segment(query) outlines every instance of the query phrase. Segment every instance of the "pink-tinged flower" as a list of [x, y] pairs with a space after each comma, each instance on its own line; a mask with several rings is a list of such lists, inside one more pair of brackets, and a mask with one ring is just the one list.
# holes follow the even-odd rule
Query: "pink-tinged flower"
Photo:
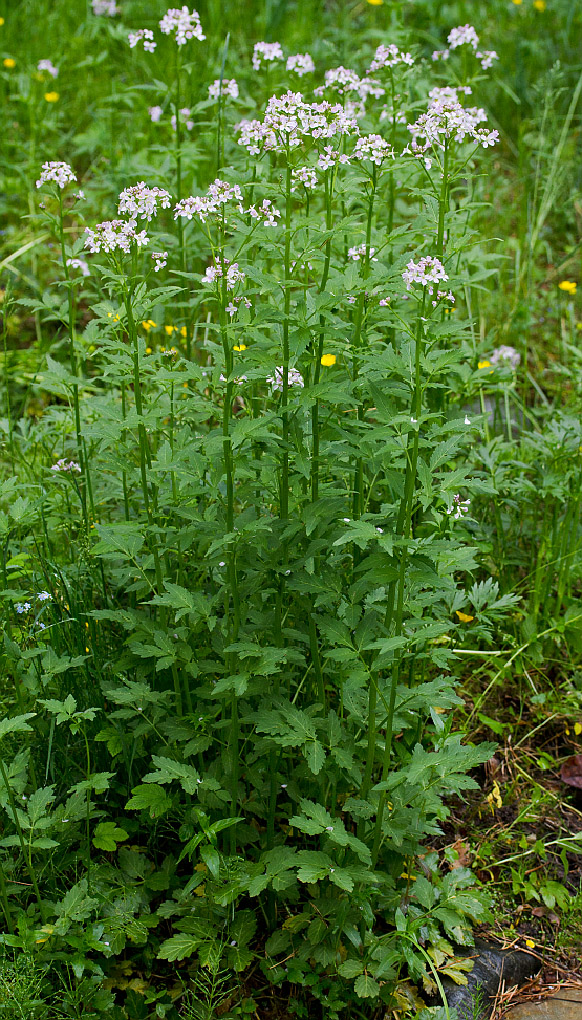
[[[211, 285], [225, 276], [227, 290], [233, 290], [237, 283], [245, 282], [245, 273], [239, 269], [238, 263], [234, 263], [230, 264], [228, 259], [225, 258], [221, 261], [215, 258], [213, 263], [207, 269], [205, 274], [202, 278], [202, 282]], [[226, 273], [223, 272], [223, 263]]]
[[500, 347], [495, 349], [489, 358], [490, 363], [493, 367], [502, 363], [507, 362], [512, 369], [516, 370], [519, 366], [521, 362], [521, 355], [516, 349], [510, 346], [502, 345]]
[[77, 462], [71, 461], [67, 461], [66, 458], [60, 458], [55, 464], [51, 466], [51, 471], [58, 472], [73, 473], [71, 472], [81, 473], [81, 468]]
[[368, 73], [374, 73], [385, 68], [391, 68], [401, 63], [407, 66], [413, 66], [414, 61], [410, 53], [401, 52], [395, 44], [384, 45], [382, 44], [376, 49], [374, 58], [368, 70]]
[[235, 129], [240, 133], [239, 144], [245, 146], [252, 155], [259, 154], [263, 150], [283, 150], [300, 146], [304, 138], [325, 139], [358, 131], [356, 119], [339, 103], [333, 104], [326, 101], [319, 103], [305, 103], [302, 93], [289, 92], [280, 97], [272, 96], [269, 101], [262, 121], [257, 120], [240, 122]]
[[[348, 249], [348, 257], [354, 261], [358, 261], [366, 256], [366, 243]], [[378, 259], [372, 257], [374, 254], [376, 249], [373, 247], [369, 247], [369, 255], [370, 261], [378, 261]]]
[[209, 187], [206, 196], [190, 196], [178, 202], [174, 208], [174, 219], [181, 217], [191, 220], [195, 215], [201, 223], [206, 223], [208, 217], [222, 215], [224, 207], [231, 202], [242, 203], [242, 191], [238, 185], [232, 185], [217, 178]]
[[476, 58], [480, 60], [481, 64], [481, 67], [485, 70], [489, 69], [492, 65], [494, 61], [499, 59], [498, 55], [496, 51], [477, 51], [475, 54]]
[[476, 51], [479, 43], [479, 39], [474, 28], [467, 23], [466, 25], [453, 28], [449, 34], [447, 41], [451, 50], [463, 45], [469, 45]]
[[96, 16], [104, 16], [113, 17], [120, 13], [115, 0], [91, 0], [93, 13]]
[[[187, 131], [192, 131], [194, 125], [194, 121], [190, 119], [191, 109], [189, 108], [181, 108], [179, 111], [180, 125], [186, 128]], [[177, 119], [175, 114], [172, 114], [171, 119], [172, 130], [177, 131]]]
[[422, 157], [431, 148], [443, 149], [445, 140], [452, 138], [460, 143], [467, 139], [485, 148], [496, 143], [499, 137], [498, 132], [479, 127], [488, 117], [482, 108], [461, 106], [457, 92], [463, 91], [467, 94], [467, 88], [433, 88], [429, 94], [430, 102], [426, 113], [422, 114], [414, 124], [407, 126], [413, 138], [410, 145], [402, 153]]
[[86, 277], [90, 276], [90, 272], [89, 267], [86, 261], [82, 259], [76, 258], [67, 258], [66, 265], [72, 269], [76, 269], [80, 271], [82, 276]]
[[49, 59], [43, 59], [38, 62], [37, 67], [38, 71], [42, 72], [44, 71], [48, 73], [52, 78], [56, 79], [59, 73], [58, 68], [55, 67]]
[[235, 79], [216, 79], [209, 87], [209, 99], [217, 99], [221, 96], [223, 97], [238, 98], [239, 94], [239, 89], [238, 84]]
[[147, 52], [154, 52], [156, 48], [157, 44], [154, 40], [154, 36], [152, 31], [148, 29], [140, 29], [128, 34], [128, 40], [130, 48], [135, 48], [140, 41], [143, 41], [144, 50]]
[[78, 180], [72, 169], [66, 162], [50, 161], [43, 164], [40, 176], [36, 183], [36, 187], [39, 188], [44, 184], [53, 182], [57, 184], [60, 189], [64, 189], [65, 185]]
[[191, 13], [186, 5], [181, 8], [170, 8], [159, 23], [160, 31], [167, 36], [174, 33], [175, 41], [178, 46], [184, 45], [193, 38], [202, 41], [207, 38], [203, 33], [199, 16], [197, 11], [193, 9]]
[[277, 42], [273, 43], [263, 42], [257, 42], [254, 46], [253, 53], [252, 64], [255, 71], [260, 70], [263, 61], [269, 63], [284, 59], [281, 45]]
[[85, 232], [86, 236], [85, 245], [92, 253], [112, 253], [118, 250], [129, 254], [133, 246], [140, 247], [149, 243], [149, 239], [145, 231], [136, 232], [134, 220], [127, 221], [116, 220], [99, 222], [94, 229], [86, 227]]
[[423, 286], [436, 283], [441, 280], [448, 280], [449, 278], [443, 265], [438, 258], [430, 256], [425, 256], [416, 264], [412, 259], [407, 265], [407, 267], [402, 276], [409, 291], [413, 283], [417, 283]]
[[291, 175], [293, 184], [292, 183], [291, 192], [295, 192], [298, 184], [302, 184], [305, 189], [310, 190], [314, 189], [317, 185], [318, 181], [316, 170], [310, 167], [301, 167], [292, 171]]
[[257, 208], [252, 204], [246, 212], [256, 221], [262, 221], [263, 225], [268, 226], [277, 226], [277, 221], [281, 216], [281, 212], [273, 206], [272, 201], [268, 199], [264, 199], [261, 205]]
[[470, 500], [461, 500], [459, 493], [453, 496], [453, 503], [451, 507], [446, 510], [448, 515], [454, 514], [454, 520], [462, 519], [469, 511]]
[[358, 137], [352, 156], [356, 159], [363, 160], [368, 160], [379, 166], [380, 166], [385, 159], [394, 158], [394, 151], [387, 141], [379, 135], [375, 134]]
[[165, 267], [167, 263], [168, 252], [153, 252], [151, 256], [155, 262], [154, 271], [157, 273], [161, 269]]
[[170, 208], [171, 196], [166, 190], [156, 187], [150, 188], [143, 181], [122, 191], [120, 195], [117, 210], [119, 215], [126, 213], [132, 218], [139, 219], [145, 219], [149, 222], [158, 213], [158, 202], [162, 209]]
[[[266, 381], [271, 387], [273, 391], [283, 391], [284, 367], [276, 367], [272, 376], [267, 377]], [[302, 376], [296, 369], [289, 367], [287, 371], [288, 385], [290, 387], [296, 386], [302, 388], [304, 387], [304, 381]]]
[[300, 78], [307, 73], [311, 73], [315, 71], [315, 65], [309, 53], [292, 55], [287, 58], [286, 66], [286, 70], [296, 73]]
[[152, 123], [157, 123], [160, 121], [163, 111], [162, 107], [158, 105], [148, 108], [148, 113], [150, 117]]

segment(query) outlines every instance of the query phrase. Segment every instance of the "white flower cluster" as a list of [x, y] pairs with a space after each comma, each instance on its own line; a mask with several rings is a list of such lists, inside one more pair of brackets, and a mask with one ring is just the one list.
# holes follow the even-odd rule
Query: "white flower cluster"
[[495, 349], [489, 359], [492, 366], [498, 365], [502, 362], [508, 362], [511, 368], [514, 370], [518, 368], [521, 362], [521, 355], [516, 349], [510, 346], [503, 345]]
[[[315, 95], [322, 96], [326, 89], [332, 89], [342, 96], [348, 93], [357, 93], [361, 101], [365, 103], [366, 98], [370, 95], [379, 98], [385, 94], [385, 89], [377, 82], [367, 77], [361, 78], [354, 70], [341, 66], [325, 71], [325, 85], [317, 87], [314, 91]], [[359, 114], [363, 115], [364, 111], [360, 104]]]
[[331, 104], [326, 101], [312, 104], [304, 102], [302, 93], [294, 93], [290, 91], [280, 97], [274, 96], [269, 99], [263, 120], [241, 121], [236, 128], [240, 133], [239, 144], [245, 146], [251, 155], [259, 154], [262, 147], [264, 151], [298, 147], [306, 136], [314, 139], [325, 138], [357, 132], [357, 121], [339, 104]]
[[85, 228], [85, 247], [93, 253], [105, 252], [110, 253], [120, 250], [126, 254], [129, 254], [133, 245], [140, 247], [150, 242], [145, 230], [136, 233], [134, 220], [127, 221], [115, 220], [113, 221], [104, 221], [96, 225], [95, 229]]
[[317, 186], [318, 180], [316, 171], [313, 168], [304, 166], [293, 170], [291, 174], [291, 178], [294, 183], [291, 188], [291, 192], [295, 192], [298, 184], [302, 184], [306, 190], [314, 189]]
[[81, 273], [84, 278], [90, 276], [90, 272], [89, 267], [86, 261], [82, 259], [76, 258], [69, 258], [65, 261], [67, 266], [73, 269], [78, 269]]
[[432, 55], [433, 61], [444, 60], [448, 60], [451, 51], [463, 45], [469, 45], [473, 50], [476, 58], [480, 60], [482, 68], [485, 70], [491, 67], [494, 60], [498, 59], [497, 51], [478, 51], [479, 38], [474, 28], [468, 24], [451, 29], [448, 38], [448, 48], [441, 50], [435, 50]]
[[242, 302], [247, 309], [250, 309], [252, 306], [252, 302], [247, 298], [243, 296], [234, 296], [234, 303], [232, 300], [226, 307], [226, 311], [232, 319], [238, 310], [237, 306]]
[[254, 45], [252, 61], [252, 65], [255, 71], [260, 70], [262, 61], [270, 63], [284, 58], [281, 46], [278, 42], [273, 43], [263, 42], [258, 42]]
[[[22, 614], [30, 611], [32, 607], [31, 602], [27, 601], [23, 603], [15, 603], [15, 609], [18, 614]], [[43, 603], [48, 601], [52, 601], [52, 595], [47, 591], [43, 591], [38, 593], [37, 593], [35, 597], [38, 602]], [[44, 629], [44, 625], [40, 625], [43, 629]]]
[[264, 199], [258, 209], [252, 204], [246, 212], [255, 220], [262, 222], [264, 226], [277, 226], [277, 219], [281, 217], [281, 211], [274, 207], [270, 199]]
[[39, 72], [45, 71], [52, 77], [56, 79], [59, 73], [58, 68], [55, 67], [49, 59], [43, 59], [38, 62], [37, 67]]
[[154, 271], [157, 273], [160, 269], [164, 268], [167, 264], [168, 252], [153, 252], [151, 256], [155, 263]]
[[[180, 125], [184, 127], [189, 131], [193, 131], [194, 123], [190, 118], [191, 110], [190, 108], [180, 108], [179, 113], [180, 121]], [[175, 113], [171, 117], [171, 125], [173, 130], [177, 131], [177, 119]]]
[[434, 147], [444, 149], [444, 139], [454, 138], [458, 143], [468, 139], [486, 148], [495, 144], [499, 138], [499, 132], [477, 127], [486, 120], [487, 116], [484, 110], [476, 107], [466, 108], [462, 106], [458, 98], [457, 90], [453, 88], [434, 88], [429, 94], [430, 102], [426, 113], [422, 114], [414, 124], [407, 126], [412, 136], [412, 143], [403, 152], [417, 156], [423, 156], [426, 151]]
[[223, 79], [221, 83], [220, 79], [216, 79], [209, 87], [209, 99], [218, 99], [222, 94], [222, 97], [230, 97], [236, 99], [239, 95], [239, 89], [238, 84], [235, 79]]
[[81, 468], [77, 462], [71, 461], [67, 461], [66, 458], [60, 458], [55, 464], [51, 466], [51, 471], [58, 472], [74, 472], [81, 473]]
[[470, 45], [476, 52], [479, 42], [479, 38], [473, 26], [468, 24], [453, 28], [449, 34], [447, 41], [450, 49], [455, 49], [462, 45]]
[[229, 262], [225, 257], [223, 260], [227, 273], [223, 275], [223, 267], [220, 261], [215, 258], [213, 264], [207, 268], [206, 272], [201, 281], [207, 284], [213, 284], [216, 280], [220, 279], [225, 275], [226, 277], [226, 284], [227, 290], [231, 290], [235, 288], [236, 284], [244, 281], [245, 275], [243, 271], [239, 269], [238, 263], [229, 264]]
[[434, 296], [434, 288], [432, 288], [430, 292], [433, 295], [433, 299], [431, 303], [433, 307], [437, 307], [436, 306], [440, 300], [447, 299], [450, 303], [455, 304], [455, 298], [452, 291], [447, 291], [437, 290], [436, 296]]
[[413, 283], [418, 283], [424, 286], [443, 280], [448, 280], [449, 278], [443, 265], [438, 258], [431, 256], [425, 256], [416, 264], [412, 259], [407, 265], [407, 267], [402, 276], [409, 291]]
[[326, 170], [336, 164], [336, 162], [340, 164], [350, 164], [351, 160], [347, 154], [340, 154], [339, 150], [334, 150], [332, 146], [329, 145], [324, 147], [323, 153], [321, 153], [318, 159], [318, 168], [321, 170]]
[[71, 167], [66, 162], [50, 161], [43, 164], [40, 176], [36, 183], [36, 187], [40, 188], [43, 184], [53, 182], [57, 184], [63, 190], [66, 184], [78, 180]]
[[[271, 386], [273, 391], [283, 391], [284, 367], [276, 367], [272, 376], [267, 377], [266, 382]], [[304, 385], [303, 377], [297, 370], [289, 367], [287, 371], [288, 385], [290, 387], [297, 386], [303, 389]]]
[[159, 22], [160, 31], [166, 35], [175, 34], [175, 41], [178, 46], [184, 46], [192, 37], [202, 42], [207, 37], [203, 34], [199, 14], [194, 8], [191, 13], [185, 4], [182, 8], [170, 8]]
[[145, 52], [154, 52], [156, 48], [157, 44], [154, 40], [154, 36], [152, 31], [148, 29], [140, 29], [128, 34], [128, 40], [130, 48], [135, 48], [139, 42], [143, 40], [143, 44]]
[[309, 53], [292, 55], [287, 58], [286, 67], [287, 70], [295, 73], [300, 77], [308, 73], [313, 73], [315, 70], [315, 64]]
[[[354, 261], [358, 261], [362, 258], [366, 256], [366, 244], [362, 243], [361, 245], [352, 247], [348, 251], [348, 257]], [[369, 247], [369, 257], [371, 261], [378, 261], [378, 259], [373, 257], [376, 249], [373, 247]]]
[[162, 209], [170, 208], [171, 196], [166, 190], [156, 187], [150, 188], [143, 181], [131, 187], [125, 189], [120, 193], [117, 211], [119, 215], [126, 213], [133, 219], [146, 219], [149, 223], [158, 211], [158, 201]]
[[174, 219], [181, 217], [191, 220], [195, 215], [201, 223], [205, 223], [210, 215], [217, 215], [221, 213], [221, 207], [230, 202], [242, 203], [242, 193], [239, 185], [232, 185], [217, 178], [209, 187], [207, 195], [201, 196], [190, 196], [178, 202], [174, 208]]
[[115, 0], [91, 0], [93, 13], [96, 16], [104, 16], [113, 17], [119, 13], [120, 13]]
[[387, 141], [377, 134], [358, 137], [353, 153], [353, 158], [363, 160], [369, 160], [379, 167], [385, 159], [394, 158], [394, 151]]
[[157, 123], [160, 121], [163, 111], [162, 107], [158, 105], [148, 108], [148, 113], [152, 122], [153, 123]]
[[453, 505], [446, 512], [450, 515], [454, 513], [454, 520], [462, 519], [464, 514], [467, 514], [469, 510], [470, 500], [461, 500], [459, 493], [453, 496]]
[[399, 50], [395, 44], [386, 45], [382, 44], [376, 49], [374, 58], [368, 70], [368, 73], [374, 73], [384, 68], [391, 68], [400, 63], [413, 67], [414, 61], [410, 53], [406, 53]]

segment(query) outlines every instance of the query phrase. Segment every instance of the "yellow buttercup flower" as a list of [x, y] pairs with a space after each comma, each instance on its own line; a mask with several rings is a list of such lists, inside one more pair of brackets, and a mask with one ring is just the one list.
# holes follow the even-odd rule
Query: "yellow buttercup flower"
[[16, 66], [16, 62], [15, 59], [11, 58], [5, 58], [3, 61], [3, 66], [8, 69], [12, 69]]
[[234, 345], [233, 349], [238, 352], [242, 352], [242, 351], [246, 350], [246, 345], [242, 344], [238, 345]]
[[578, 721], [574, 726], [574, 732], [576, 736], [579, 736], [582, 732], [582, 725]]
[[512, 0], [513, 3], [517, 6], [522, 4], [522, 0]]
[[157, 325], [154, 321], [150, 319], [151, 320], [146, 320], [142, 321], [142, 326], [148, 333], [151, 328], [156, 328], [156, 324]]
[[335, 365], [337, 359], [335, 354], [324, 354], [321, 358], [321, 362], [322, 366], [326, 367], [330, 367]]
[[379, 6], [383, 4], [383, 0], [367, 0], [368, 4], [372, 5], [373, 6]]
[[485, 359], [478, 362], [478, 369], [481, 369], [490, 367], [490, 361], [486, 359]]
[[44, 96], [45, 100], [49, 103], [54, 103], [58, 101], [60, 97], [58, 92], [55, 91], [45, 92]]
[[146, 354], [148, 354], [148, 355], [152, 353], [152, 348], [150, 347], [146, 347]]
[[575, 281], [563, 280], [558, 285], [559, 289], [567, 293], [572, 296], [575, 295], [577, 288], [577, 284]]
[[541, 12], [545, 11], [546, 7], [546, 3], [545, 0], [534, 0], [533, 5], [536, 10]]
[[525, 943], [526, 947], [531, 949], [535, 948], [536, 942], [531, 939], [526, 939]]
[[187, 327], [185, 326], [183, 326], [180, 331], [180, 333], [181, 337], [186, 338], [187, 338], [188, 333], [187, 332]]
[[457, 615], [460, 622], [464, 623], [468, 623], [474, 620], [473, 616], [460, 611], [456, 611], [456, 615]]
[[164, 328], [168, 336], [171, 336], [174, 331], [177, 331], [176, 327], [172, 325], [165, 325]]
[[2, 17], [0, 17], [0, 26], [3, 26], [5, 22], [5, 19]]

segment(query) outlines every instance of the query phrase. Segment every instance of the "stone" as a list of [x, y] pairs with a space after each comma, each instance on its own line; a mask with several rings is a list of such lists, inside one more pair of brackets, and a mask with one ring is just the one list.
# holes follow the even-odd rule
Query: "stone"
[[522, 1003], [512, 1008], [507, 1014], [507, 1020], [582, 1020], [582, 990], [562, 989], [557, 993], [539, 1002]]
[[[520, 986], [539, 972], [540, 965], [537, 959], [530, 954], [521, 950], [512, 949], [504, 950], [495, 944], [476, 937], [475, 947], [465, 953], [474, 959], [473, 970], [467, 975], [468, 981], [466, 986], [455, 985], [451, 980], [442, 981], [449, 1007], [456, 1007], [458, 1020], [487, 1020], [490, 1016], [501, 981], [505, 981], [505, 987]], [[575, 1019], [582, 1020], [582, 1013]]]

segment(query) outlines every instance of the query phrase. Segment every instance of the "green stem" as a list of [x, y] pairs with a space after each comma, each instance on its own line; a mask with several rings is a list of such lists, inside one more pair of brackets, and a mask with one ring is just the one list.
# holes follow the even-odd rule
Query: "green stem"
[[[72, 387], [78, 461], [81, 468], [81, 477], [84, 478], [84, 460], [81, 427], [78, 385], [76, 381], [77, 375], [77, 364], [74, 344], [75, 340], [74, 309], [74, 298], [73, 283], [70, 278], [69, 268], [67, 264], [64, 232], [62, 195], [59, 188], [59, 236], [62, 260], [68, 296], [68, 323], [70, 367], [71, 374], [75, 380]], [[87, 515], [85, 488], [82, 483], [80, 487], [82, 508], [86, 531], [88, 532], [89, 524]]]
[[[311, 412], [312, 450], [311, 475], [311, 496], [312, 502], [316, 502], [319, 497], [320, 440], [319, 419], [319, 401], [316, 397]], [[319, 337], [316, 352], [316, 360], [314, 374], [314, 387], [319, 383], [324, 343], [324, 316], [320, 314], [319, 325]], [[325, 184], [326, 214], [326, 229], [331, 231], [332, 219], [331, 194], [332, 190], [330, 175], [326, 171]], [[329, 273], [331, 254], [331, 237], [326, 242], [324, 269], [318, 290], [320, 294], [324, 291]]]
[[286, 168], [285, 207], [285, 241], [284, 264], [284, 310], [283, 333], [283, 379], [281, 403], [282, 423], [282, 459], [280, 505], [280, 518], [283, 522], [288, 520], [289, 475], [289, 439], [288, 396], [289, 382], [288, 378], [289, 358], [289, 324], [291, 280], [290, 275], [291, 214], [291, 168], [289, 160], [289, 155], [287, 151]]
[[14, 821], [23, 857], [35, 894], [43, 922], [46, 922], [47, 916], [46, 911], [41, 898], [35, 871], [32, 862], [30, 851], [27, 853], [26, 846], [22, 831], [18, 817], [18, 811], [13, 792], [10, 785], [3, 760], [0, 757], [0, 772], [7, 792], [11, 807]]

